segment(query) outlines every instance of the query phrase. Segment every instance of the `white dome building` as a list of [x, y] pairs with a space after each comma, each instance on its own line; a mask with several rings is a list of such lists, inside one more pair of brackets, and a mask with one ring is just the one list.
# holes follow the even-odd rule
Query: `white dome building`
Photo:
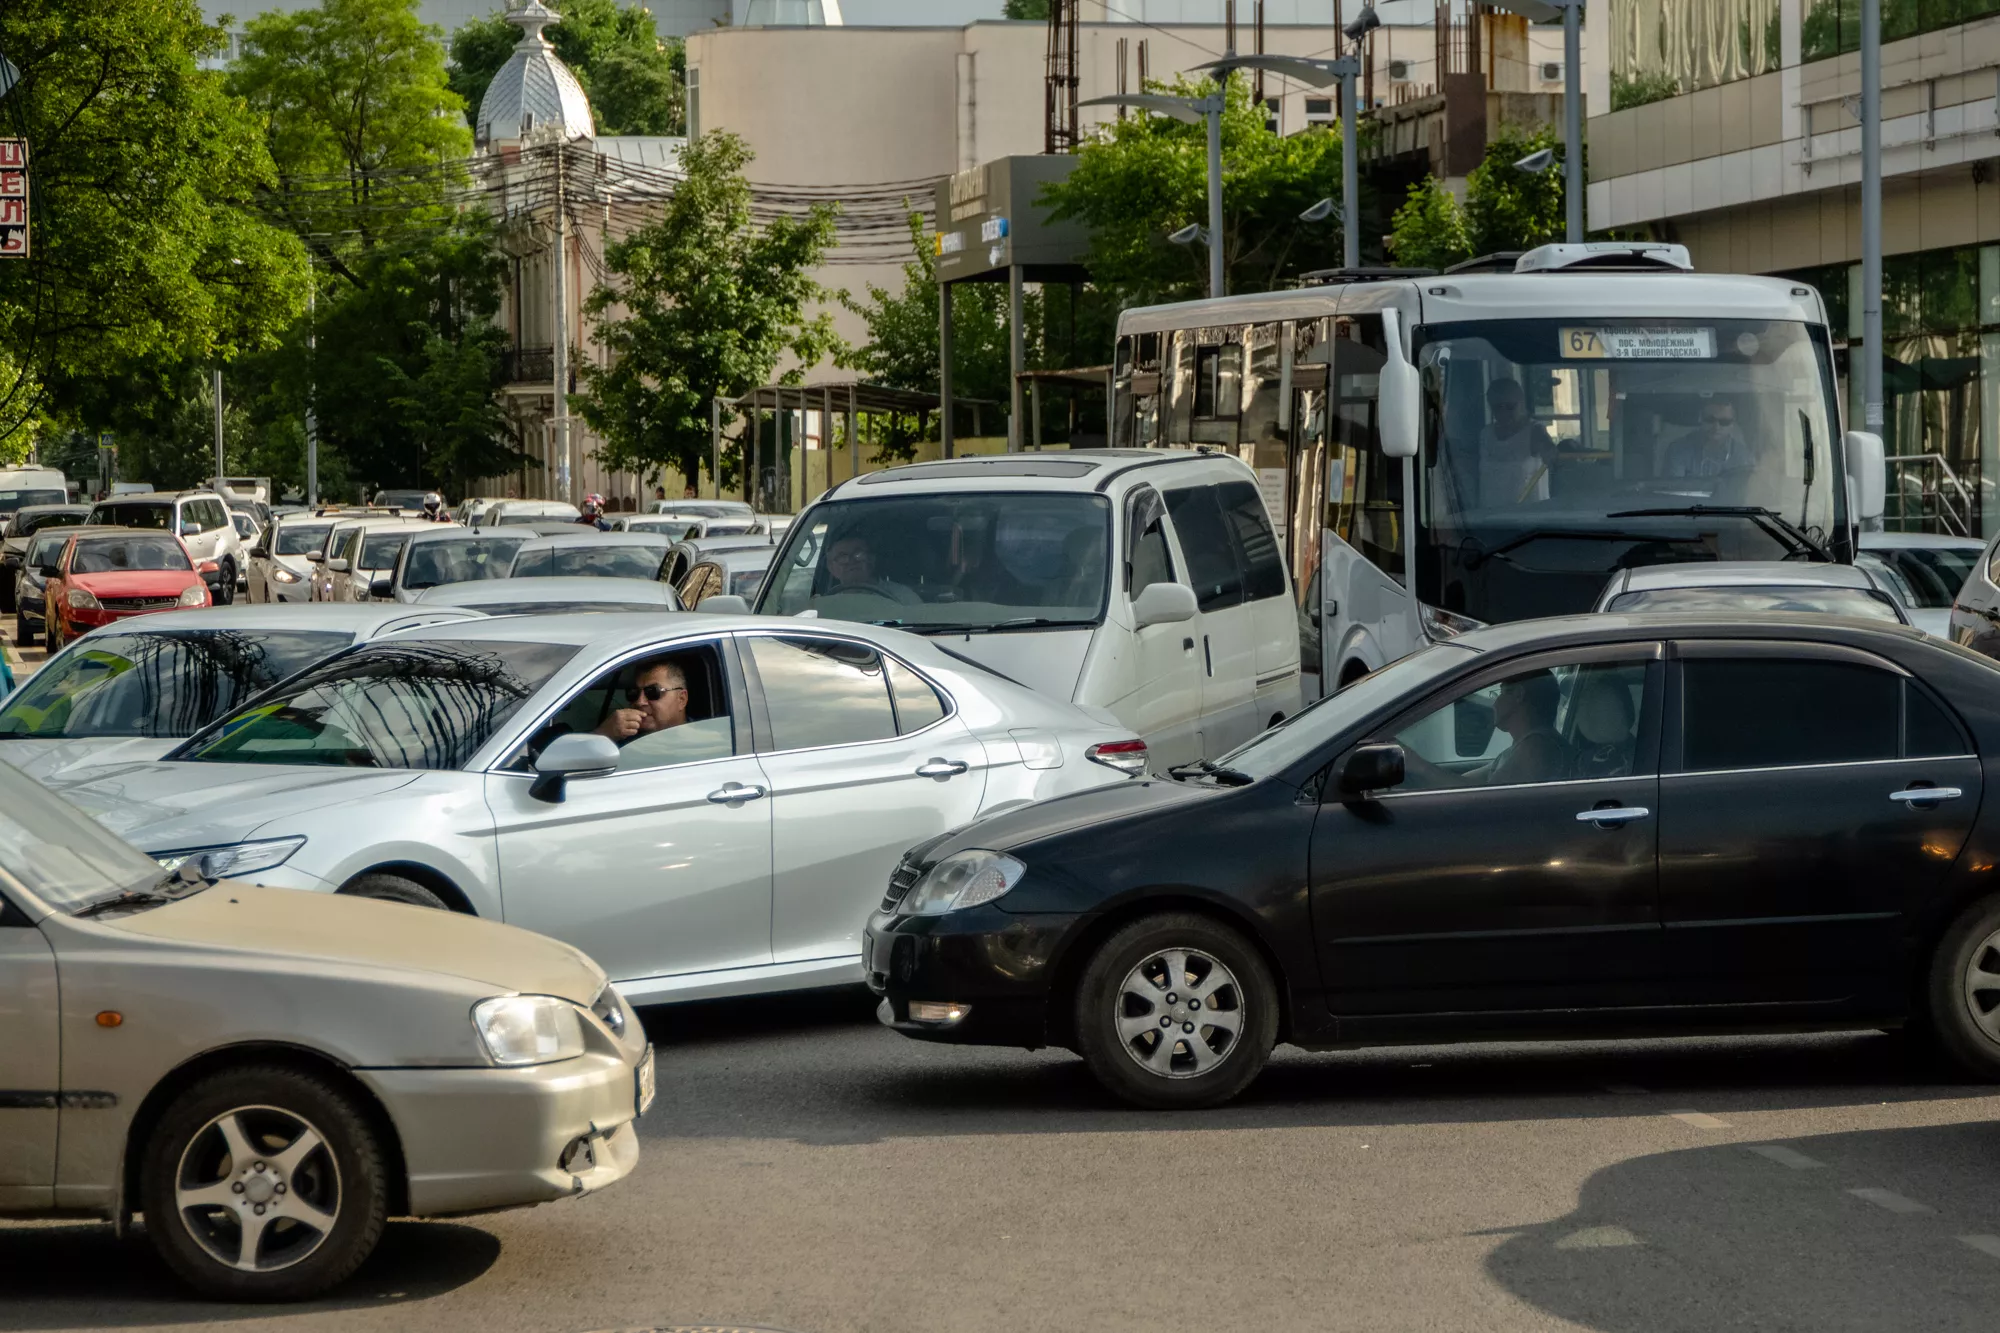
[[503, 17], [524, 31], [510, 58], [493, 77], [480, 104], [475, 131], [476, 145], [485, 150], [533, 139], [587, 140], [596, 137], [593, 117], [586, 94], [571, 70], [558, 58], [542, 30], [560, 21], [561, 15], [537, 0], [531, 0]]

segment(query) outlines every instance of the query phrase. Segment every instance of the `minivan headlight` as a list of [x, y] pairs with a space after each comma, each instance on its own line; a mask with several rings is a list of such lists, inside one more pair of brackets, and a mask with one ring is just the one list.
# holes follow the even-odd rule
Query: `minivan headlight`
[[911, 891], [900, 910], [909, 915], [938, 915], [995, 901], [1017, 885], [1025, 875], [1025, 865], [1013, 857], [992, 850], [972, 849], [951, 855], [934, 864]]
[[489, 1057], [497, 1066], [525, 1066], [577, 1057], [584, 1052], [584, 1035], [577, 1007], [557, 997], [541, 995], [516, 995], [490, 998], [473, 1006], [472, 1022]]

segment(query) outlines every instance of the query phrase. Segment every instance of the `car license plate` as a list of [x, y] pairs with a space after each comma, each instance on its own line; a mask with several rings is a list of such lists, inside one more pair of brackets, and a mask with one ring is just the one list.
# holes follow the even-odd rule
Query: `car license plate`
[[656, 1093], [656, 1070], [654, 1050], [649, 1046], [636, 1069], [635, 1075], [637, 1115], [643, 1116], [653, 1103]]

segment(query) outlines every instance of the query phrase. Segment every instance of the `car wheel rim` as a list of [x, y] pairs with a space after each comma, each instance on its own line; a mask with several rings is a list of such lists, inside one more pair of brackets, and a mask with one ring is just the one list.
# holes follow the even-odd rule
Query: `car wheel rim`
[[1193, 1078], [1209, 1073], [1230, 1056], [1241, 1038], [1245, 1018], [1243, 989], [1227, 966], [1210, 954], [1190, 949], [1167, 949], [1149, 955], [1128, 972], [1116, 995], [1114, 1019], [1121, 1046], [1132, 1060], [1151, 1075], [1173, 1079]]
[[193, 1136], [180, 1157], [175, 1183], [175, 1204], [187, 1233], [219, 1264], [244, 1272], [271, 1272], [303, 1262], [325, 1242], [340, 1215], [341, 1183], [337, 1164], [322, 1132], [294, 1112], [268, 1106], [249, 1106], [218, 1115]]
[[2000, 1042], [2000, 931], [1994, 931], [1971, 952], [1964, 981], [1964, 996], [1968, 1011], [1974, 1022], [1989, 1039]]

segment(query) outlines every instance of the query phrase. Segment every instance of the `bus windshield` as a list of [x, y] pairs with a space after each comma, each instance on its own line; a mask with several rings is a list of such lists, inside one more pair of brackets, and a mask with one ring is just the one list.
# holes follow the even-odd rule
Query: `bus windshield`
[[1835, 466], [1831, 359], [1822, 331], [1801, 322], [1729, 319], [1555, 319], [1485, 320], [1424, 328], [1418, 358], [1426, 392], [1425, 441], [1420, 467], [1417, 581], [1421, 601], [1486, 624], [1587, 610], [1618, 569], [1681, 561], [1810, 559], [1843, 528], [1846, 484]]

